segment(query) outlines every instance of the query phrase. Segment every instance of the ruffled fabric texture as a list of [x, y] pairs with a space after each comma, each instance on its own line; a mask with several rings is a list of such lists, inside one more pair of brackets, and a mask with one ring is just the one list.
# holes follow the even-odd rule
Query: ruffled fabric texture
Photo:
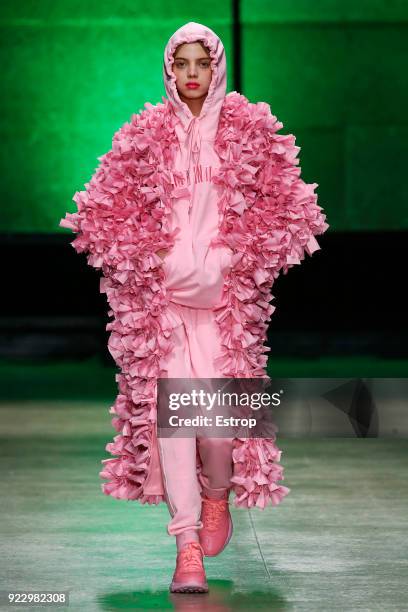
[[[220, 171], [214, 179], [223, 189], [219, 204], [221, 219], [219, 236], [212, 244], [229, 246], [234, 253], [233, 266], [224, 284], [224, 306], [217, 311], [217, 320], [220, 329], [223, 349], [217, 364], [227, 377], [261, 377], [269, 380], [266, 371], [268, 346], [264, 345], [267, 335], [268, 324], [275, 309], [271, 304], [273, 283], [281, 271], [286, 274], [293, 265], [300, 264], [306, 253], [311, 254], [321, 248], [314, 236], [324, 233], [328, 228], [322, 208], [317, 205], [316, 183], [307, 184], [300, 177], [301, 171], [297, 155], [300, 149], [295, 144], [295, 136], [276, 134], [283, 126], [271, 112], [269, 105], [264, 102], [253, 104], [235, 91], [227, 96], [220, 119], [215, 148], [223, 162]], [[277, 483], [284, 478], [280, 462], [281, 450], [275, 445], [276, 435], [266, 439], [235, 439], [233, 450], [235, 506], [265, 508], [267, 504], [277, 505], [289, 492], [289, 488]]]
[[[143, 490], [150, 467], [155, 430], [157, 378], [163, 374], [163, 363], [172, 349], [171, 333], [174, 326], [171, 315], [166, 314], [168, 299], [163, 282], [162, 260], [155, 252], [162, 248], [172, 248], [176, 235], [166, 231], [166, 217], [169, 213], [174, 187], [168, 169], [173, 147], [178, 145], [171, 124], [172, 119], [163, 103], [154, 107], [147, 103], [143, 112], [133, 115], [130, 123], [124, 124], [114, 136], [112, 149], [100, 158], [100, 165], [84, 190], [73, 195], [78, 211], [68, 215], [59, 223], [78, 234], [72, 245], [78, 253], [87, 253], [88, 264], [103, 271], [99, 291], [106, 293], [112, 319], [106, 326], [110, 333], [108, 348], [121, 372], [115, 376], [120, 391], [110, 411], [114, 416], [111, 423], [119, 434], [105, 448], [116, 458], [103, 460], [102, 478], [109, 481], [102, 485], [103, 492], [118, 499], [138, 500], [142, 503], [156, 504], [163, 501], [163, 494], [145, 495]], [[164, 146], [159, 143], [165, 133]]]
[[[111, 331], [108, 347], [122, 373], [116, 375], [119, 393], [110, 411], [114, 415], [111, 423], [119, 434], [105, 448], [116, 457], [102, 460], [103, 492], [116, 498], [155, 504], [165, 501], [162, 486], [157, 487], [158, 494], [145, 494], [144, 489], [151, 467], [155, 441], [157, 378], [166, 376], [165, 362], [172, 349], [172, 320], [164, 280], [163, 261], [155, 252], [173, 247], [175, 235], [167, 230], [172, 198], [178, 195], [169, 170], [176, 146], [175, 124], [177, 120], [167, 99], [163, 98], [163, 104], [145, 104], [146, 110], [133, 116], [114, 136], [112, 150], [100, 158], [101, 163], [85, 190], [74, 195], [79, 210], [59, 222], [79, 235], [72, 243], [77, 252], [86, 252], [89, 265], [102, 270], [101, 291], [107, 294], [112, 320], [106, 327]], [[307, 184], [301, 179], [294, 136], [276, 134], [283, 125], [272, 115], [268, 103], [253, 104], [235, 91], [225, 96], [215, 146], [223, 164], [215, 180], [221, 187], [218, 205], [221, 214], [219, 237], [213, 242], [233, 250], [232, 267], [225, 276], [222, 301], [215, 311], [223, 346], [217, 365], [226, 377], [266, 378], [267, 327], [273, 312], [271, 288], [280, 271], [284, 272], [320, 248], [315, 238], [329, 228], [314, 191], [317, 183]], [[284, 478], [280, 452], [273, 436], [266, 439], [234, 439], [233, 471], [234, 506], [263, 508], [280, 503], [291, 489], [277, 483]]]

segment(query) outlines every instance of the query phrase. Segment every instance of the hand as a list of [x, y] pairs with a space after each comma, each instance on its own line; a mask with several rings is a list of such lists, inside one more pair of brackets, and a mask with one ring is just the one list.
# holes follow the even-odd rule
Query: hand
[[158, 251], [157, 250], [156, 254], [163, 259], [164, 259], [168, 252], [168, 250], [164, 249], [162, 249]]

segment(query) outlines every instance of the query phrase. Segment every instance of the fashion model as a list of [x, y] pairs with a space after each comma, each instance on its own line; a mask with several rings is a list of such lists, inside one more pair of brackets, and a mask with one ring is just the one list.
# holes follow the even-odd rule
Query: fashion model
[[60, 224], [78, 234], [72, 244], [78, 253], [86, 252], [88, 264], [102, 271], [100, 291], [106, 293], [110, 308], [108, 348], [121, 372], [116, 375], [119, 393], [111, 409], [113, 426], [118, 433], [106, 448], [114, 458], [102, 459], [103, 492], [114, 497], [151, 504], [166, 503], [171, 519], [166, 528], [177, 544], [176, 567], [170, 587], [171, 592], [208, 592], [203, 556], [216, 556], [228, 545], [233, 529], [229, 508], [231, 492], [236, 508], [264, 507], [278, 504], [291, 490], [278, 482], [284, 478], [276, 438], [164, 438], [157, 435], [157, 386], [159, 378], [267, 378], [266, 333], [273, 310], [271, 288], [276, 277], [320, 248], [315, 238], [329, 227], [314, 192], [317, 183], [307, 184], [301, 179], [295, 136], [277, 134], [282, 126], [265, 102], [253, 103], [237, 92], [226, 93], [226, 57], [221, 39], [208, 27], [190, 21], [172, 35], [164, 50], [163, 78], [166, 95], [158, 105], [148, 103], [114, 134], [111, 150], [99, 158], [100, 164], [84, 191], [75, 193], [77, 212], [67, 214]]

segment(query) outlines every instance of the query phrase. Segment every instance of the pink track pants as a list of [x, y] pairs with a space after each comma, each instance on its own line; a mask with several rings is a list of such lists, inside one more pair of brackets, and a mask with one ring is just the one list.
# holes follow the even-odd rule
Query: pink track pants
[[[167, 506], [172, 517], [167, 526], [168, 534], [177, 536], [177, 545], [181, 546], [185, 540], [198, 540], [197, 530], [203, 528], [200, 520], [201, 508], [201, 492], [211, 498], [223, 498], [231, 486], [230, 479], [232, 475], [232, 438], [210, 438], [206, 437], [174, 438], [158, 437], [158, 444], [163, 476]], [[212, 309], [191, 308], [171, 301], [170, 307], [180, 320], [180, 324], [173, 329], [175, 348], [166, 364], [169, 378], [221, 378], [224, 376], [214, 368], [213, 361], [219, 350], [219, 329]], [[202, 462], [202, 472], [197, 476], [196, 461], [197, 448]]]

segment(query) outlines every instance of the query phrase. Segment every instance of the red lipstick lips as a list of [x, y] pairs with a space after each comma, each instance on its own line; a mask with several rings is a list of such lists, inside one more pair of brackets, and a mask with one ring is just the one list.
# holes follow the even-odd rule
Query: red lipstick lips
[[200, 85], [199, 83], [192, 82], [188, 82], [186, 85], [187, 88], [193, 89], [197, 89]]

